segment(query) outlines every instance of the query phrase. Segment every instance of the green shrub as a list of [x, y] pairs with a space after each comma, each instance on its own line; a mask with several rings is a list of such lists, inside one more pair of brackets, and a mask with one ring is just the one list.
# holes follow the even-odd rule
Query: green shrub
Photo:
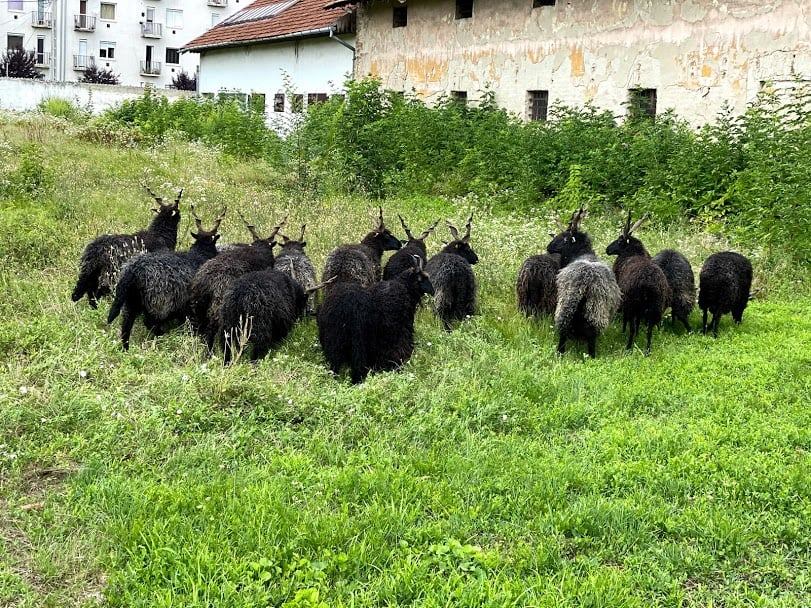
[[46, 166], [40, 145], [30, 143], [22, 146], [16, 152], [16, 166], [0, 177], [0, 195], [4, 194], [9, 197], [20, 196], [24, 197], [42, 194], [51, 184], [51, 176]]
[[74, 104], [69, 100], [62, 98], [54, 97], [50, 97], [42, 100], [37, 106], [38, 111], [44, 114], [68, 120], [74, 122], [81, 122], [87, 119], [89, 115], [88, 112]]

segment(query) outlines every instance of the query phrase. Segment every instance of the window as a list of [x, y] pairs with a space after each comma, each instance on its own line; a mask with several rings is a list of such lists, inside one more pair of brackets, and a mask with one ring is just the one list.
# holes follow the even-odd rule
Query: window
[[166, 24], [168, 28], [174, 29], [183, 28], [183, 11], [174, 9], [167, 9], [166, 14]]
[[7, 50], [23, 50], [24, 36], [20, 34], [7, 34]]
[[556, 2], [556, 0], [533, 0], [532, 8], [537, 8], [549, 6], [555, 6]]
[[293, 94], [291, 102], [291, 111], [294, 113], [301, 113], [303, 110], [303, 94]]
[[282, 93], [278, 93], [274, 95], [274, 99], [273, 112], [284, 112], [285, 99], [285, 95]]
[[527, 92], [528, 108], [528, 116], [531, 121], [547, 121], [549, 92], [545, 90], [534, 90]]
[[473, 14], [473, 0], [456, 0], [456, 8], [455, 19], [463, 19], [472, 18]]
[[628, 109], [628, 116], [632, 119], [637, 119], [647, 117], [652, 118], [656, 116], [657, 97], [657, 93], [656, 89], [633, 89], [629, 90]]
[[467, 103], [468, 98], [467, 91], [451, 91], [451, 96], [452, 100], [463, 105]]
[[407, 27], [407, 6], [402, 5], [400, 6], [393, 6], [393, 28]]
[[328, 99], [328, 95], [325, 93], [310, 93], [307, 97], [307, 102], [308, 106], [320, 103], [326, 102]]
[[8, 0], [8, 11], [23, 11], [23, 0]]
[[108, 42], [102, 41], [100, 44], [99, 57], [102, 59], [106, 59], [110, 60], [115, 59], [115, 54], [116, 42]]
[[167, 64], [180, 64], [180, 56], [179, 49], [173, 48], [168, 48], [167, 46], [165, 60]]
[[116, 5], [111, 3], [100, 3], [100, 19], [105, 20], [114, 21], [116, 17]]
[[220, 15], [216, 13], [211, 13], [211, 27], [215, 26], [219, 23], [220, 19]]

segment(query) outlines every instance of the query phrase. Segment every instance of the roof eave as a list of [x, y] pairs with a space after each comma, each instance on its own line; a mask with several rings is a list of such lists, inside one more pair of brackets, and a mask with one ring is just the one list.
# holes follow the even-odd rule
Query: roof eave
[[331, 31], [335, 28], [335, 24], [331, 26], [282, 35], [238, 41], [230, 41], [182, 47], [181, 53], [192, 52], [199, 52], [207, 50], [233, 47], [250, 46], [273, 42], [283, 42], [288, 40], [324, 36], [328, 36]]

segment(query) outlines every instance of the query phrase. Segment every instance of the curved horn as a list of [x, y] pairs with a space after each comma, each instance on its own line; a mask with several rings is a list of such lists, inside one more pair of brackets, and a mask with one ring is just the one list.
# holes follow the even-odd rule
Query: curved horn
[[438, 224], [440, 220], [437, 220], [436, 222], [423, 232], [420, 236], [418, 240], [423, 240], [425, 239], [434, 231]]
[[305, 241], [304, 240], [304, 236], [306, 227], [306, 223], [301, 226], [301, 230], [299, 240], [301, 242]]
[[455, 240], [460, 240], [457, 228], [447, 220], [446, 219], [446, 223], [452, 236]]
[[379, 206], [378, 226], [378, 230], [382, 230], [384, 227], [384, 223], [382, 206]]
[[465, 226], [466, 232], [462, 239], [462, 240], [466, 242], [469, 241], [471, 232], [473, 214], [472, 211], [468, 218]]
[[269, 235], [268, 240], [273, 240], [279, 232], [284, 225], [285, 225], [288, 218], [289, 214], [284, 216], [284, 217], [274, 228], [271, 232], [270, 237]]
[[412, 253], [412, 258], [414, 259], [416, 268], [417, 268], [419, 272], [422, 272], [424, 268], [424, 261], [422, 257], [418, 255], [413, 255]]
[[402, 216], [402, 215], [398, 214], [398, 217], [401, 223], [406, 235], [407, 236], [409, 240], [416, 240], [410, 230]]
[[190, 207], [191, 213], [195, 221], [197, 232], [203, 232], [202, 220], [196, 212], [195, 206], [193, 203]]
[[163, 198], [159, 196], [144, 182], [142, 182], [142, 186], [153, 199], [161, 206], [163, 205]]
[[211, 231], [212, 234], [217, 232], [221, 224], [225, 217], [227, 210], [227, 206], [225, 206], [218, 217], [215, 220], [214, 225]]
[[308, 295], [315, 292], [332, 283], [337, 280], [338, 276], [336, 275], [329, 279], [315, 286], [305, 290]]
[[[630, 235], [642, 225], [648, 218], [649, 217], [647, 213], [646, 213], [630, 227], [628, 233], [626, 234]], [[630, 219], [630, 215], [629, 213], [629, 217]]]
[[248, 221], [243, 215], [241, 211], [237, 211], [238, 215], [245, 225], [252, 237], [256, 241], [261, 240], [261, 237], [256, 230], [256, 226]]
[[174, 207], [178, 207], [182, 197], [184, 190], [185, 189], [181, 188], [178, 193], [174, 202]]

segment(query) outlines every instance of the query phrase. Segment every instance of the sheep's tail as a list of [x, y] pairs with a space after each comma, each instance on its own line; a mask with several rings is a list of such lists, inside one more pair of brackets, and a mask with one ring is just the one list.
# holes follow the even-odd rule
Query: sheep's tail
[[127, 267], [123, 272], [116, 286], [115, 296], [108, 315], [107, 322], [109, 324], [113, 322], [118, 316], [129, 294], [130, 289], [134, 286], [135, 278], [131, 268]]
[[361, 331], [357, 325], [354, 325], [355, 329], [350, 338], [352, 346], [350, 359], [351, 363], [351, 378], [353, 383], [358, 383], [364, 380], [369, 371], [367, 345], [365, 332]]
[[588, 282], [581, 280], [576, 280], [572, 281], [560, 280], [559, 274], [558, 287], [558, 302], [556, 307], [554, 319], [556, 328], [559, 334], [564, 334], [568, 333], [576, 316], [579, 309], [581, 309], [583, 301], [587, 294], [588, 286]]

